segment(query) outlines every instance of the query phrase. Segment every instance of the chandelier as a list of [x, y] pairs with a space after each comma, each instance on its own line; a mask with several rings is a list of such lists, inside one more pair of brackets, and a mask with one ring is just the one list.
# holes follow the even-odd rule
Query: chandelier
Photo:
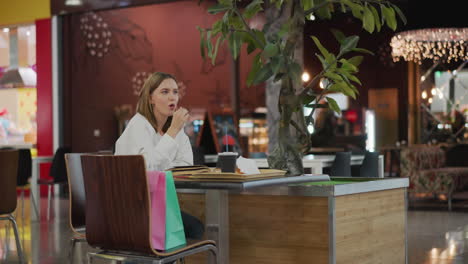
[[390, 44], [392, 48], [392, 55], [394, 62], [398, 61], [402, 58], [407, 61], [412, 61], [421, 64], [424, 59], [430, 59], [434, 61], [438, 61], [444, 63], [448, 63], [460, 60], [468, 60], [468, 28], [431, 28], [429, 29], [424, 29], [407, 31], [396, 34], [391, 40]]

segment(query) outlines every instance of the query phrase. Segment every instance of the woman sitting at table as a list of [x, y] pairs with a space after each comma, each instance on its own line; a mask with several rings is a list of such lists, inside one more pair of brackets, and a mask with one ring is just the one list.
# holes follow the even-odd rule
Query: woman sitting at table
[[[188, 137], [185, 133], [183, 128], [185, 123], [189, 118], [189, 114], [186, 108], [178, 107], [179, 96], [178, 86], [175, 77], [169, 74], [160, 72], [155, 72], [145, 82], [141, 92], [137, 106], [137, 113], [132, 117], [124, 131], [117, 141], [115, 155], [143, 155], [145, 160], [146, 169], [152, 171], [163, 171], [176, 166], [182, 166], [193, 165], [193, 154], [190, 142]], [[203, 225], [197, 218], [182, 212], [182, 218], [187, 238], [200, 239], [204, 231]]]

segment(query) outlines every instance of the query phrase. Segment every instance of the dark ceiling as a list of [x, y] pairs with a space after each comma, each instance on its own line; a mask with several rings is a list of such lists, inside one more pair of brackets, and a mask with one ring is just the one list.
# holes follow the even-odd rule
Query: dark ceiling
[[395, 1], [397, 5], [401, 6], [408, 19], [408, 23], [405, 28], [408, 29], [430, 28], [441, 27], [468, 27], [468, 9], [466, 8], [467, 0], [437, 0], [439, 1], [431, 0], [401, 0], [399, 1]]

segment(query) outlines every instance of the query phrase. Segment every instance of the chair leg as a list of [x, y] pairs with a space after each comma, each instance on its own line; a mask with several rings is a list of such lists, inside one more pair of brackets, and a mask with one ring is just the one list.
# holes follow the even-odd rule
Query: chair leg
[[47, 216], [47, 221], [49, 221], [50, 217], [51, 199], [52, 189], [52, 187], [53, 185], [49, 185], [48, 198]]
[[24, 194], [25, 190], [23, 188], [21, 191], [21, 194], [20, 201], [22, 213], [21, 211], [21, 219], [23, 223], [24, 221]]
[[20, 262], [21, 263], [25, 263], [25, 261], [23, 253], [21, 246], [20, 237], [19, 237], [17, 225], [15, 220], [13, 216], [10, 215], [9, 214], [8, 219], [12, 222], [15, 236], [16, 243], [18, 255]]
[[452, 196], [450, 193], [447, 198], [448, 202], [448, 210], [451, 211], [452, 211]]
[[69, 244], [71, 244], [70, 246], [68, 260], [69, 258], [69, 263], [72, 264], [73, 264], [74, 260], [74, 258], [73, 260], [74, 254], [75, 246], [78, 241], [73, 237], [70, 242], [72, 242]]
[[35, 201], [35, 200], [32, 190], [30, 190], [30, 199], [34, 209], [37, 219], [39, 219], [39, 214], [36, 202]]

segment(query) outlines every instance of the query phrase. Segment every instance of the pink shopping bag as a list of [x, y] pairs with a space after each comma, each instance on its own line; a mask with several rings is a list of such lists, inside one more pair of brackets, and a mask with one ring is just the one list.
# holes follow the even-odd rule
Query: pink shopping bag
[[160, 250], [164, 250], [165, 248], [166, 211], [166, 176], [165, 172], [157, 171], [148, 171], [147, 174], [150, 193], [151, 205], [151, 243], [153, 248]]

